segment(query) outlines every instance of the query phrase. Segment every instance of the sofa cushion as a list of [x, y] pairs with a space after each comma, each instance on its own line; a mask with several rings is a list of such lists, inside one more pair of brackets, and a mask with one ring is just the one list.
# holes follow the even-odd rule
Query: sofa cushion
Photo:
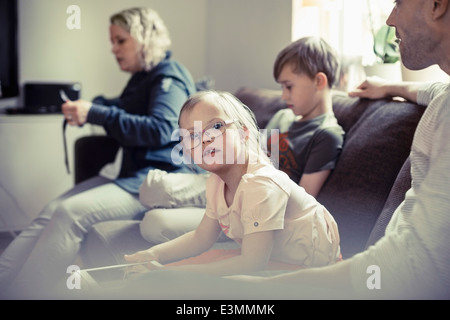
[[337, 221], [341, 238], [341, 246], [343, 257], [347, 258], [363, 250], [373, 227], [384, 206], [393, 184], [402, 166], [409, 155], [413, 137], [417, 124], [423, 112], [424, 108], [412, 103], [396, 101], [380, 100], [375, 101], [345, 98], [338, 96], [333, 99], [335, 114], [346, 133], [343, 149], [335, 168], [319, 194], [317, 199], [330, 210]]

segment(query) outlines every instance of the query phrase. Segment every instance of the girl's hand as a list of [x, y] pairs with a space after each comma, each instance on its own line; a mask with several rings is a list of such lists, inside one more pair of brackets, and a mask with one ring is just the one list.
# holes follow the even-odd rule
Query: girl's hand
[[124, 255], [125, 260], [130, 263], [145, 262], [149, 262], [141, 265], [136, 265], [128, 267], [125, 271], [125, 275], [127, 278], [131, 274], [145, 273], [151, 270], [155, 270], [165, 268], [157, 261], [157, 257], [153, 253], [151, 249], [143, 250], [130, 255]]
[[265, 277], [258, 276], [240, 275], [234, 275], [230, 276], [226, 276], [222, 278], [233, 280], [246, 282], [259, 283], [266, 281], [268, 279]]

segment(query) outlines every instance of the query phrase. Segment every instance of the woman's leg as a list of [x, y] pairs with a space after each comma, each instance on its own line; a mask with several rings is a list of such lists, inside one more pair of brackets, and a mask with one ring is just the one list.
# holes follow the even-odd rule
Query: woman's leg
[[143, 238], [151, 243], [158, 244], [174, 239], [183, 234], [196, 229], [203, 217], [205, 210], [204, 208], [186, 207], [187, 208], [165, 209], [153, 209], [147, 212], [146, 213], [140, 224], [140, 231]]
[[148, 241], [157, 244], [173, 239], [196, 228], [203, 217], [206, 205], [205, 188], [206, 183], [209, 173], [200, 174], [186, 173], [170, 173], [160, 170], [152, 170], [147, 176], [140, 188], [140, 201], [146, 206], [151, 209], [146, 214], [140, 225], [141, 236]]
[[[98, 222], [117, 219], [134, 219], [141, 218], [146, 209], [139, 201], [136, 195], [132, 195], [108, 180], [101, 178], [95, 178], [87, 183], [78, 185], [67, 194], [52, 202], [32, 225], [18, 236], [10, 248], [5, 251], [6, 256], [0, 259], [10, 265], [6, 271], [12, 279], [18, 274], [10, 288], [17, 292], [24, 290], [41, 289], [45, 287], [51, 287], [65, 277], [67, 269], [72, 263], [78, 252], [85, 235], [91, 226]], [[2, 271], [0, 275], [0, 282], [2, 286], [7, 275]], [[19, 273], [20, 262], [25, 263]]]
[[15, 238], [2, 254], [0, 257], [0, 287], [6, 288], [9, 284], [17, 275], [30, 254], [43, 230], [50, 220], [55, 210], [59, 203], [72, 196], [103, 184], [111, 182], [103, 177], [95, 177], [76, 185], [76, 186], [49, 203], [46, 206], [41, 212], [38, 217], [36, 217], [26, 229], [22, 230], [20, 234]]

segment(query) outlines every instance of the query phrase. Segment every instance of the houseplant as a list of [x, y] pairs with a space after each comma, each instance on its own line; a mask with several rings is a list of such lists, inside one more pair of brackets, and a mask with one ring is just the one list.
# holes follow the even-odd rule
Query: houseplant
[[374, 38], [374, 42], [373, 49], [377, 59], [377, 63], [387, 64], [388, 63], [396, 63], [400, 61], [400, 55], [398, 45], [396, 41], [395, 29], [387, 25], [383, 25], [373, 36]]
[[373, 36], [374, 43], [373, 45], [373, 49], [376, 59], [372, 65], [363, 67], [367, 77], [368, 76], [377, 76], [385, 79], [389, 79], [395, 81], [402, 81], [402, 70], [400, 60], [400, 55], [397, 42], [396, 42], [395, 29], [387, 25], [383, 25]]
[[402, 81], [402, 75], [400, 59], [400, 54], [398, 44], [396, 41], [395, 28], [391, 27], [384, 23], [384, 24], [375, 32], [372, 14], [372, 10], [370, 6], [370, 1], [367, 1], [369, 12], [369, 18], [373, 42], [373, 51], [375, 58], [373, 64], [371, 65], [363, 67], [367, 76], [377, 76], [388, 79]]

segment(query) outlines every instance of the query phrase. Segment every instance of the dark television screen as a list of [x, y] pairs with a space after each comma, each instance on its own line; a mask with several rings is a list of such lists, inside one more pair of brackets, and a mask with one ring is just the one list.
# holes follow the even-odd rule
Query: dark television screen
[[19, 96], [18, 66], [17, 25], [18, 18], [17, 9], [17, 0], [0, 0], [0, 82], [0, 98], [7, 98]]

